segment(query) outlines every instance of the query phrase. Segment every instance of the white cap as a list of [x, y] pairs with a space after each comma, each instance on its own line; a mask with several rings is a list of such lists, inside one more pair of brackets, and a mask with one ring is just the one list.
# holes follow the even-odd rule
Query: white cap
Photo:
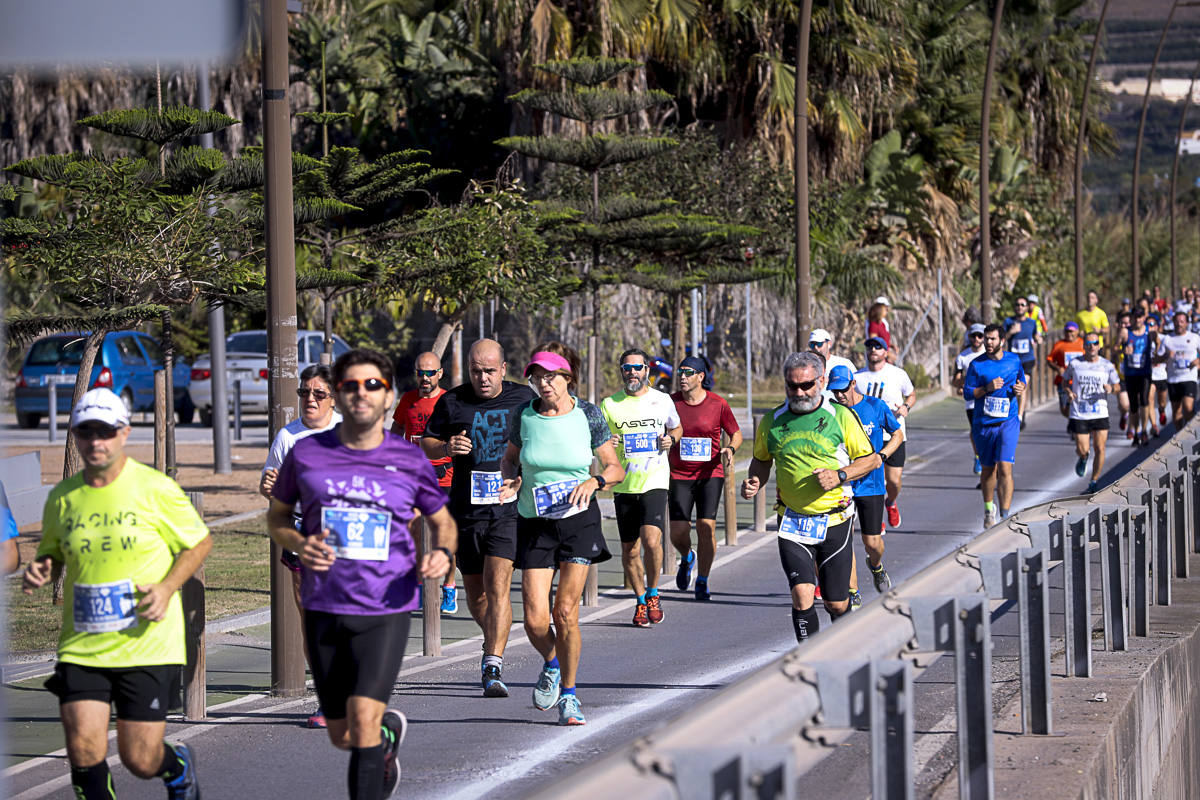
[[827, 330], [818, 328], [813, 330], [810, 334], [808, 341], [810, 345], [815, 344], [822, 344], [832, 340], [832, 335]]
[[874, 299], [874, 304], [882, 304], [890, 307], [891, 303], [887, 296], [882, 295]]
[[124, 403], [117, 395], [107, 388], [95, 388], [86, 392], [73, 409], [69, 426], [73, 428], [90, 421], [96, 421], [115, 428], [122, 428], [129, 425], [129, 415]]
[[1035, 304], [1040, 302], [1037, 294], [1029, 294], [1026, 298], [1028, 302], [1035, 303]]
[[986, 327], [980, 323], [972, 324], [968, 330], [968, 334], [985, 333]]

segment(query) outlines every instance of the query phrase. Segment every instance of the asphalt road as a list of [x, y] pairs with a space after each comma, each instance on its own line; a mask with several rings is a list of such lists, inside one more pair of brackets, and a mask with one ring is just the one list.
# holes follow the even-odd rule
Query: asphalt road
[[[505, 676], [513, 693], [509, 699], [480, 698], [478, 640], [452, 645], [443, 659], [408, 659], [392, 700], [412, 722], [402, 754], [402, 795], [423, 798], [518, 798], [675, 717], [731, 681], [793, 648], [787, 587], [771, 534], [743, 535], [737, 548], [721, 547], [711, 580], [713, 603], [697, 604], [666, 580], [664, 623], [649, 629], [632, 628], [630, 595], [616, 591], [596, 609], [584, 609], [583, 652], [578, 691], [589, 723], [583, 728], [557, 728], [555, 713], [533, 710], [528, 697], [541, 661], [516, 629], [506, 657]], [[344, 796], [347, 755], [331, 750], [323, 733], [301, 728], [313, 699], [279, 702], [251, 699], [214, 711], [210, 725], [171, 724], [171, 736], [188, 738], [196, 750], [206, 798]], [[901, 500], [902, 526], [887, 536], [886, 565], [897, 583], [979, 533], [982, 511], [960, 402], [950, 398], [910, 417], [908, 457]], [[1075, 457], [1056, 408], [1032, 412], [1017, 455], [1014, 510], [1083, 491], [1087, 482], [1073, 473]], [[918, 697], [917, 754], [922, 789], [936, 785], [951, 766], [944, 753], [953, 738], [953, 685], [945, 665], [937, 665], [922, 676]], [[803, 779], [806, 796], [868, 797], [869, 762], [861, 735]], [[62, 758], [13, 775], [10, 790], [15, 798], [67, 796]], [[1115, 427], [1105, 484], [1149, 454], [1131, 449]], [[118, 765], [113, 769], [121, 798], [161, 798], [161, 785], [135, 780]], [[1015, 666], [1006, 671], [1004, 648], [997, 649], [997, 693], [1014, 681]], [[877, 601], [860, 554], [859, 571], [865, 601]]]

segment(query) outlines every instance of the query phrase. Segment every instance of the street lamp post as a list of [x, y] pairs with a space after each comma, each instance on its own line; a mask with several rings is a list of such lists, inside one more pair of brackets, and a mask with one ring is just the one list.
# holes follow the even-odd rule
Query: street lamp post
[[808, 89], [808, 61], [812, 0], [801, 0], [797, 36], [797, 59], [795, 79], [794, 134], [794, 166], [795, 188], [796, 334], [795, 351], [803, 351], [812, 323], [810, 260], [808, 160], [808, 118], [807, 111]]
[[980, 306], [981, 322], [988, 323], [992, 319], [992, 278], [990, 244], [990, 115], [993, 75], [1005, 0], [997, 0], [994, 11], [992, 32], [986, 61], [981, 108], [980, 157], [979, 177], [980, 185]]
[[1198, 60], [1192, 74], [1187, 95], [1180, 116], [1176, 139], [1169, 190], [1169, 199], [1170, 258], [1171, 272], [1170, 277], [1171, 297], [1180, 298], [1180, 286], [1178, 270], [1176, 217], [1177, 213], [1177, 185], [1179, 164], [1181, 155], [1181, 143], [1197, 80], [1200, 75], [1200, 60]]
[[1083, 162], [1083, 154], [1086, 138], [1089, 102], [1096, 62], [1105, 21], [1111, 0], [1104, 0], [1089, 58], [1087, 74], [1083, 90], [1077, 137], [1074, 170], [1074, 213], [1075, 305], [1076, 311], [1086, 308], [1086, 292], [1084, 282], [1083, 247], [1082, 235], [1083, 219], [1083, 188], [1082, 184]]

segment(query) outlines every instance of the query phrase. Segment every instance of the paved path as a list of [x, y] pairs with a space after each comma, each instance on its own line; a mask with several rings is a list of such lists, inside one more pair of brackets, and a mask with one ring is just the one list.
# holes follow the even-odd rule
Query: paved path
[[[479, 643], [468, 619], [447, 621], [447, 634], [460, 640], [447, 646], [443, 659], [409, 658], [393, 697], [413, 724], [402, 756], [405, 797], [520, 798], [538, 786], [676, 716], [707, 695], [793, 647], [787, 587], [770, 534], [743, 534], [737, 547], [721, 547], [712, 579], [713, 603], [698, 604], [666, 580], [664, 624], [646, 630], [631, 627], [632, 599], [619, 588], [618, 564], [610, 561], [601, 581], [606, 590], [599, 607], [583, 609], [583, 654], [578, 687], [589, 722], [584, 728], [558, 729], [553, 713], [533, 710], [528, 697], [541, 662], [516, 625], [506, 658], [505, 676], [513, 693], [509, 699], [485, 700], [479, 696]], [[259, 626], [211, 638], [209, 690], [212, 721], [202, 725], [170, 724], [171, 735], [191, 741], [198, 753], [205, 794], [210, 797], [343, 796], [347, 756], [332, 751], [322, 733], [301, 728], [313, 698], [276, 702], [259, 694], [269, 681], [269, 630]], [[960, 402], [950, 398], [916, 412], [909, 420], [910, 445], [901, 504], [903, 524], [887, 537], [887, 566], [895, 579], [901, 580], [979, 533], [982, 511]], [[62, 747], [52, 699], [32, 681], [4, 687], [8, 709], [9, 758], [10, 796], [23, 798], [67, 796], [66, 766], [63, 757], [30, 758]], [[1087, 483], [1073, 473], [1074, 456], [1056, 408], [1031, 413], [1016, 465], [1016, 509], [1082, 491]], [[808, 790], [829, 796], [867, 796], [869, 780], [860, 748], [856, 758], [842, 757], [806, 780]], [[941, 677], [934, 669], [925, 675], [935, 701], [918, 721], [918, 754], [929, 779], [939, 768], [939, 753], [947, 741], [942, 713], [953, 704], [937, 703]], [[1114, 479], [1148, 453], [1130, 448], [1115, 427], [1107, 480]], [[119, 765], [113, 767], [121, 798], [161, 797], [161, 786], [132, 779]], [[867, 602], [877, 599], [860, 557], [860, 582]], [[749, 504], [740, 504], [742, 525], [750, 521]], [[408, 651], [421, 651], [415, 638]]]

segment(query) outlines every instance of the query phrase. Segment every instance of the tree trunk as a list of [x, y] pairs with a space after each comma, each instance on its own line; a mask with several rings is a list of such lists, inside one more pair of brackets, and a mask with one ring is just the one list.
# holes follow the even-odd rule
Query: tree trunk
[[448, 318], [441, 324], [430, 351], [442, 359], [450, 343], [451, 338], [456, 330], [462, 326], [462, 315], [458, 314]]
[[331, 365], [332, 361], [333, 342], [332, 338], [333, 306], [334, 292], [329, 292], [322, 295], [323, 305], [323, 348], [319, 363]]
[[684, 296], [682, 291], [676, 291], [674, 295], [674, 331], [672, 337], [673, 367], [677, 367], [685, 356], [685, 347], [684, 342], [686, 335], [686, 331], [684, 307]]
[[161, 316], [163, 363], [166, 400], [165, 429], [166, 434], [165, 457], [165, 474], [172, 478], [177, 476], [175, 437], [175, 420], [173, 372], [175, 351], [170, 311], [165, 311]]

